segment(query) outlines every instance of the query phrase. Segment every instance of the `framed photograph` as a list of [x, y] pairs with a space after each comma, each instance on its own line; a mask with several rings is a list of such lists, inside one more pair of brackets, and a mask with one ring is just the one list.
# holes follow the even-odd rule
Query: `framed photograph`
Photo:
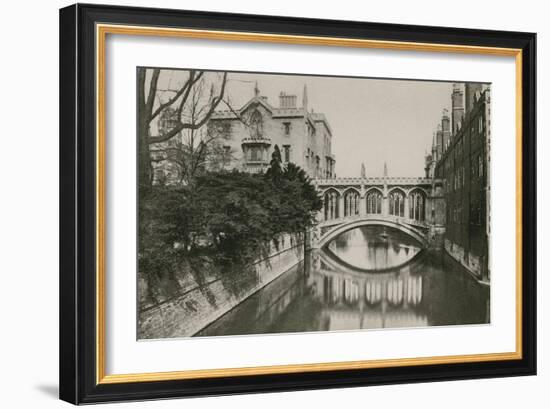
[[526, 33], [92, 5], [74, 5], [60, 10], [60, 399], [77, 404], [112, 401], [295, 390], [536, 374], [536, 281], [535, 76], [536, 34]]

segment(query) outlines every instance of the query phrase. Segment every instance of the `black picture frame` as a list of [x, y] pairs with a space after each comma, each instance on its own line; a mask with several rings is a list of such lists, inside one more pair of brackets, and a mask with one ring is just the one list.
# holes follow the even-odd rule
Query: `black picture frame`
[[[536, 34], [532, 33], [448, 28], [221, 13], [78, 4], [60, 9], [60, 317], [60, 399], [76, 404], [116, 401], [299, 390], [526, 375], [536, 375], [536, 69]], [[522, 231], [521, 358], [512, 360], [424, 365], [276, 374], [101, 384], [97, 382], [98, 358], [96, 348], [97, 327], [96, 244], [96, 82], [96, 23], [103, 23], [163, 27], [181, 27], [222, 31], [266, 33], [289, 35], [363, 39], [403, 42], [510, 48], [520, 49], [522, 53]]]

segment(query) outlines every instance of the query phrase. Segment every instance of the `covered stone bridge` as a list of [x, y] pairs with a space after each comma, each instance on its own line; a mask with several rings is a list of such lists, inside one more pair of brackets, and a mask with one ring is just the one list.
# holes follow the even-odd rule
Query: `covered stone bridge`
[[426, 247], [435, 242], [439, 245], [441, 235], [444, 230], [444, 220], [445, 212], [441, 181], [437, 179], [409, 177], [385, 177], [346, 178], [315, 179], [314, 183], [323, 201], [323, 207], [317, 217], [318, 223], [313, 235], [313, 247], [322, 247], [340, 234], [353, 228], [368, 225], [381, 225], [398, 229], [410, 235]]

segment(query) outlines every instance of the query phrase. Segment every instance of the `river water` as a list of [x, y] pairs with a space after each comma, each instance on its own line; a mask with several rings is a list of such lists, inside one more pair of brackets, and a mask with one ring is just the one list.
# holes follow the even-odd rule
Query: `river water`
[[479, 283], [460, 265], [444, 252], [423, 250], [413, 238], [395, 229], [376, 226], [365, 226], [348, 231], [339, 236], [322, 249], [306, 253], [304, 261], [282, 275], [197, 334], [197, 336], [232, 335], [313, 331], [324, 331], [476, 324], [489, 323], [489, 287]]

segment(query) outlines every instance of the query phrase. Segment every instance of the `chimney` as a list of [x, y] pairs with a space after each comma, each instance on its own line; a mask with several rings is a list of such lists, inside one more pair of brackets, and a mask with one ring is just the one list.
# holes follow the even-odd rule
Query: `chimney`
[[308, 98], [307, 89], [307, 85], [304, 84], [302, 99], [302, 107], [307, 113], [308, 109]]
[[282, 92], [279, 95], [279, 107], [282, 108], [296, 108], [296, 99], [297, 99], [296, 95], [287, 95], [286, 93]]
[[451, 132], [453, 135], [458, 131], [459, 127], [459, 123], [461, 123], [464, 117], [464, 101], [462, 88], [460, 83], [454, 83], [453, 86], [453, 90], [451, 98], [452, 98], [452, 128]]
[[466, 83], [465, 86], [465, 110], [466, 114], [471, 111], [474, 105], [475, 101], [475, 96], [477, 92], [481, 93], [482, 89], [482, 84], [480, 83]]

